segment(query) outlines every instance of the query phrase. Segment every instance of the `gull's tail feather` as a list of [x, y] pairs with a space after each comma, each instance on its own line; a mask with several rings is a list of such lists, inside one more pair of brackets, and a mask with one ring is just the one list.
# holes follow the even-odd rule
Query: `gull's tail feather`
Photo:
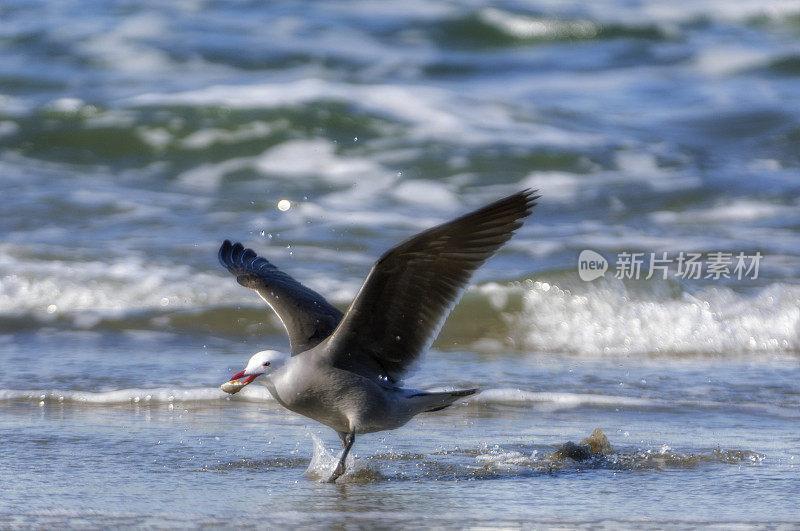
[[448, 407], [461, 398], [472, 395], [479, 391], [478, 387], [472, 389], [438, 392], [418, 392], [410, 396], [409, 399], [415, 402], [421, 412], [432, 412], [439, 411]]

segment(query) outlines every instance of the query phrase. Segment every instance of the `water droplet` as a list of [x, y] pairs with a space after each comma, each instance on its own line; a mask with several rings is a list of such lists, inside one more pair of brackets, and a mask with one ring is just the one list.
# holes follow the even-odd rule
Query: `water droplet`
[[358, 137], [354, 137], [353, 140], [353, 142], [358, 142]]
[[58, 309], [57, 305], [53, 304], [50, 304], [47, 308], [47, 312], [51, 314], [56, 312]]
[[160, 300], [160, 305], [163, 306], [167, 306], [169, 303], [169, 299], [166, 297], [162, 297]]
[[286, 199], [281, 199], [277, 204], [277, 209], [283, 212], [288, 211], [291, 207], [292, 206], [290, 201]]

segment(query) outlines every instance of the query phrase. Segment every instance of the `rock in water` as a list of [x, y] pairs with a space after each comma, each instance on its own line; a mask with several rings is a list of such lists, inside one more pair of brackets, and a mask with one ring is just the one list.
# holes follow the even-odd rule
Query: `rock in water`
[[584, 446], [588, 446], [589, 451], [593, 456], [602, 455], [608, 455], [612, 453], [612, 449], [608, 440], [604, 433], [600, 428], [596, 428], [589, 437], [582, 440], [579, 444]]
[[564, 444], [552, 454], [548, 458], [552, 460], [559, 460], [567, 458], [577, 461], [583, 461], [611, 454], [612, 450], [607, 438], [601, 429], [598, 428], [593, 431], [591, 435], [580, 442], [580, 444], [576, 444], [570, 441]]
[[576, 444], [573, 442], [569, 441], [564, 444], [555, 452], [550, 457], [551, 459], [556, 460], [567, 458], [577, 461], [586, 461], [593, 457], [593, 456], [588, 447], [586, 446]]

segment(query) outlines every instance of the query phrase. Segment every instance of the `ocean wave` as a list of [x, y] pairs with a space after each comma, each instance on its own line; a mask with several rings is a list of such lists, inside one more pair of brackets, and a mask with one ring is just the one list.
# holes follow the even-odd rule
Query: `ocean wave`
[[[163, 388], [141, 389], [133, 388], [92, 392], [88, 391], [60, 390], [24, 390], [0, 389], [0, 403], [7, 402], [37, 402], [42, 406], [57, 404], [116, 405], [136, 404], [143, 405], [166, 405], [180, 403], [214, 403], [227, 401], [230, 395], [225, 394], [218, 388], [199, 388], [181, 389]], [[251, 386], [238, 392], [235, 399], [239, 401], [275, 402], [264, 386]]]
[[491, 7], [487, 7], [476, 12], [454, 19], [442, 21], [440, 25], [442, 39], [446, 42], [462, 44], [471, 47], [500, 46], [539, 42], [570, 41], [615, 38], [638, 38], [660, 40], [669, 38], [675, 34], [674, 26], [661, 26], [651, 23], [633, 23], [629, 24], [611, 23], [603, 23], [589, 19], [571, 19], [548, 16], [537, 16], [515, 13]]
[[[722, 410], [784, 418], [800, 418], [800, 413], [794, 408], [754, 402], [733, 404], [719, 401], [688, 399], [667, 400], [649, 397], [639, 397], [590, 393], [550, 392], [529, 391], [517, 388], [489, 388], [459, 402], [462, 407], [521, 406], [551, 411], [586, 408], [593, 409], [619, 409], [641, 411], [654, 411], [681, 412], [687, 409]], [[61, 404], [71, 405], [116, 406], [132, 405], [157, 407], [178, 404], [201, 406], [213, 406], [229, 401], [263, 403], [276, 403], [264, 385], [253, 385], [245, 388], [234, 396], [226, 394], [216, 387], [178, 388], [135, 388], [97, 391], [75, 390], [28, 390], [0, 389], [0, 403], [35, 403], [42, 407]]]
[[[464, 348], [484, 352], [505, 352], [509, 351], [563, 353], [579, 356], [646, 355], [734, 357], [758, 355], [796, 355], [800, 350], [800, 285], [773, 283], [739, 292], [723, 285], [691, 289], [669, 281], [625, 282], [611, 278], [582, 283], [573, 271], [557, 271], [542, 275], [540, 280], [525, 280], [507, 283], [489, 282], [470, 288], [453, 311], [434, 346], [442, 350]], [[93, 330], [156, 329], [177, 332], [191, 330], [240, 335], [283, 333], [278, 319], [254, 296], [232, 282], [220, 282], [220, 275], [195, 270], [187, 265], [151, 264], [137, 258], [121, 258], [113, 262], [74, 262], [21, 258], [22, 268], [0, 247], [0, 330], [9, 332], [51, 326]], [[361, 281], [357, 277], [332, 282], [328, 276], [319, 273], [309, 279], [311, 287], [326, 292], [333, 303], [345, 310]], [[369, 261], [359, 253], [358, 258], [367, 268]], [[727, 209], [713, 216], [726, 217]]]
[[78, 327], [91, 327], [105, 317], [113, 317], [148, 308], [195, 307], [221, 300], [225, 297], [235, 293], [236, 284], [220, 283], [217, 275], [195, 271], [188, 265], [149, 262], [137, 257], [119, 257], [110, 261], [88, 260], [49, 260], [14, 256], [18, 252], [10, 245], [0, 245], [0, 316], [34, 315], [43, 322], [54, 321], [60, 312], [68, 312]]
[[654, 354], [728, 356], [747, 354], [797, 353], [800, 349], [800, 286], [777, 283], [757, 289], [750, 293], [738, 293], [727, 287], [711, 287], [691, 292], [665, 283], [660, 290], [639, 291], [619, 281], [611, 280], [567, 288], [549, 282], [527, 281], [509, 285], [491, 283], [475, 288], [476, 295], [485, 298], [506, 326], [502, 343], [519, 349], [592, 355], [619, 354]]
[[233, 109], [291, 109], [301, 105], [328, 104], [332, 102], [345, 105], [382, 123], [381, 128], [403, 126], [406, 138], [421, 141], [434, 139], [449, 143], [455, 137], [463, 144], [495, 145], [502, 143], [512, 146], [556, 146], [569, 148], [604, 145], [606, 140], [602, 135], [563, 129], [541, 122], [531, 123], [518, 120], [514, 109], [480, 97], [471, 97], [445, 88], [414, 84], [352, 84], [315, 78], [309, 78], [293, 81], [246, 85], [216, 85], [188, 91], [168, 93], [152, 92], [135, 96], [124, 102], [130, 109], [171, 106], [200, 107], [221, 107]]
[[758, 414], [784, 418], [800, 418], [800, 413], [794, 408], [764, 403], [733, 403], [709, 400], [683, 399], [668, 400], [656, 398], [598, 394], [594, 393], [548, 392], [527, 391], [517, 388], [485, 389], [467, 401], [471, 405], [513, 405], [532, 406], [553, 411], [583, 408], [602, 409], [619, 409], [643, 411], [671, 411], [678, 412], [690, 409], [735, 411], [750, 414]]
[[798, 210], [796, 205], [788, 206], [772, 202], [749, 199], [738, 199], [718, 202], [707, 207], [683, 210], [657, 211], [650, 214], [651, 219], [660, 224], [679, 224], [703, 222], [710, 223], [732, 223], [774, 219], [780, 217], [786, 219], [797, 214]]

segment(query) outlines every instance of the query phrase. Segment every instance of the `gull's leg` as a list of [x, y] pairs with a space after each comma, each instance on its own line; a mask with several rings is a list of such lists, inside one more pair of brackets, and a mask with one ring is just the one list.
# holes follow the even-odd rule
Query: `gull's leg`
[[327, 483], [334, 483], [339, 477], [345, 473], [346, 467], [345, 461], [355, 440], [355, 433], [338, 432], [343, 446], [343, 450], [338, 465], [329, 479]]

